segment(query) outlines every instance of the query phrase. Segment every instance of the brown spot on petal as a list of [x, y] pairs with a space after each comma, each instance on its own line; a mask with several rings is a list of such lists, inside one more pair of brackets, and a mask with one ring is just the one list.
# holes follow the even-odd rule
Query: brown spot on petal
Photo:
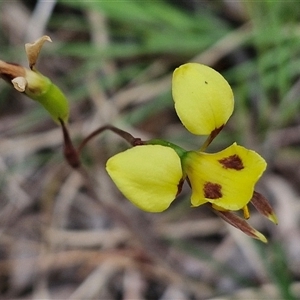
[[244, 167], [243, 163], [240, 157], [236, 154], [230, 156], [219, 160], [220, 163], [222, 164], [223, 168], [228, 169], [234, 169], [238, 171], [243, 169]]
[[219, 184], [208, 182], [206, 182], [203, 189], [205, 198], [212, 199], [218, 199], [222, 197], [222, 191], [221, 193], [222, 186]]

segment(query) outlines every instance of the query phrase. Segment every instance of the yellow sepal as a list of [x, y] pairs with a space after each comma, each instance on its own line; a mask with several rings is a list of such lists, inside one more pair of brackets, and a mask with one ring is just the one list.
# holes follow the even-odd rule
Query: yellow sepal
[[222, 75], [210, 67], [196, 63], [187, 63], [174, 70], [172, 82], [172, 93], [175, 104], [176, 112], [184, 126], [192, 133], [198, 135], [209, 135], [215, 130], [222, 127], [227, 122], [233, 111], [234, 103], [233, 93], [231, 87]]
[[144, 211], [153, 212], [160, 212], [166, 210], [177, 195], [179, 185], [182, 178], [182, 171], [180, 159], [176, 152], [171, 148], [159, 145], [143, 145], [131, 148], [112, 157], [107, 161], [106, 168], [108, 173], [118, 188], [124, 195], [129, 200], [135, 205]]

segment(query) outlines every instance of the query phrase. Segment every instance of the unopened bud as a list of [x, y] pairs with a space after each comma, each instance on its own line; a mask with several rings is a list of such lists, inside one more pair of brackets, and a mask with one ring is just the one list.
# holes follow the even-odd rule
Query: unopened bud
[[32, 99], [41, 103], [50, 114], [54, 121], [60, 124], [60, 120], [67, 124], [69, 113], [69, 107], [68, 102], [63, 92], [46, 77], [36, 70], [35, 65], [41, 49], [45, 41], [51, 41], [50, 37], [46, 36], [43, 36], [35, 42], [31, 44], [26, 44], [25, 47], [30, 69], [21, 66], [17, 64], [8, 63], [0, 60], [0, 77], [12, 84], [15, 89], [19, 92], [22, 92]]

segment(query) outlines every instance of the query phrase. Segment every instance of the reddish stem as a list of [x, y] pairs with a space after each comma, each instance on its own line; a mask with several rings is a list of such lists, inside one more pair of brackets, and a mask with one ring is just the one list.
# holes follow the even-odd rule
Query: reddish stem
[[100, 134], [106, 130], [109, 130], [117, 134], [124, 139], [130, 144], [133, 146], [142, 145], [144, 144], [142, 140], [140, 138], [136, 138], [134, 137], [129, 133], [111, 125], [105, 125], [97, 129], [91, 133], [82, 141], [77, 150], [79, 154], [87, 143], [93, 138]]
[[66, 160], [71, 167], [75, 169], [79, 167], [81, 164], [78, 151], [75, 148], [70, 137], [69, 132], [65, 124], [62, 119], [59, 119], [60, 124], [61, 123], [63, 134], [64, 141], [63, 150], [64, 156]]
[[81, 164], [80, 158], [80, 154], [85, 145], [92, 139], [106, 130], [109, 130], [117, 134], [124, 139], [133, 146], [142, 145], [145, 143], [139, 138], [135, 138], [129, 133], [111, 125], [105, 125], [97, 129], [88, 135], [80, 144], [76, 150], [73, 144], [69, 132], [65, 124], [62, 119], [58, 119], [62, 127], [64, 142], [64, 155], [66, 160], [71, 167], [75, 169], [79, 167]]

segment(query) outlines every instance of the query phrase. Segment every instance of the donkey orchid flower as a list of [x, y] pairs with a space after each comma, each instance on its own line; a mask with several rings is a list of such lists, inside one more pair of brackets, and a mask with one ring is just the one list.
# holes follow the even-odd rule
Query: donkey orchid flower
[[249, 218], [248, 203], [252, 201], [257, 210], [273, 222], [278, 223], [275, 214], [265, 198], [254, 190], [255, 185], [265, 170], [267, 165], [264, 159], [257, 152], [245, 148], [234, 143], [225, 149], [217, 153], [208, 153], [204, 151], [225, 125], [233, 111], [234, 102], [231, 88], [221, 74], [207, 66], [194, 63], [188, 63], [179, 67], [173, 72], [172, 91], [175, 104], [175, 109], [183, 125], [191, 132], [198, 135], [209, 135], [200, 150], [194, 151], [187, 151], [169, 142], [161, 140], [155, 140], [145, 141], [132, 148], [118, 154], [109, 159], [106, 166], [108, 173], [119, 189], [133, 204], [148, 212], [160, 212], [166, 210], [180, 192], [184, 180], [188, 182], [192, 190], [191, 205], [195, 207], [208, 203], [216, 213], [227, 222], [243, 231], [250, 236], [265, 242], [266, 238], [259, 232], [253, 228], [244, 220], [231, 212], [243, 209], [245, 219]]

